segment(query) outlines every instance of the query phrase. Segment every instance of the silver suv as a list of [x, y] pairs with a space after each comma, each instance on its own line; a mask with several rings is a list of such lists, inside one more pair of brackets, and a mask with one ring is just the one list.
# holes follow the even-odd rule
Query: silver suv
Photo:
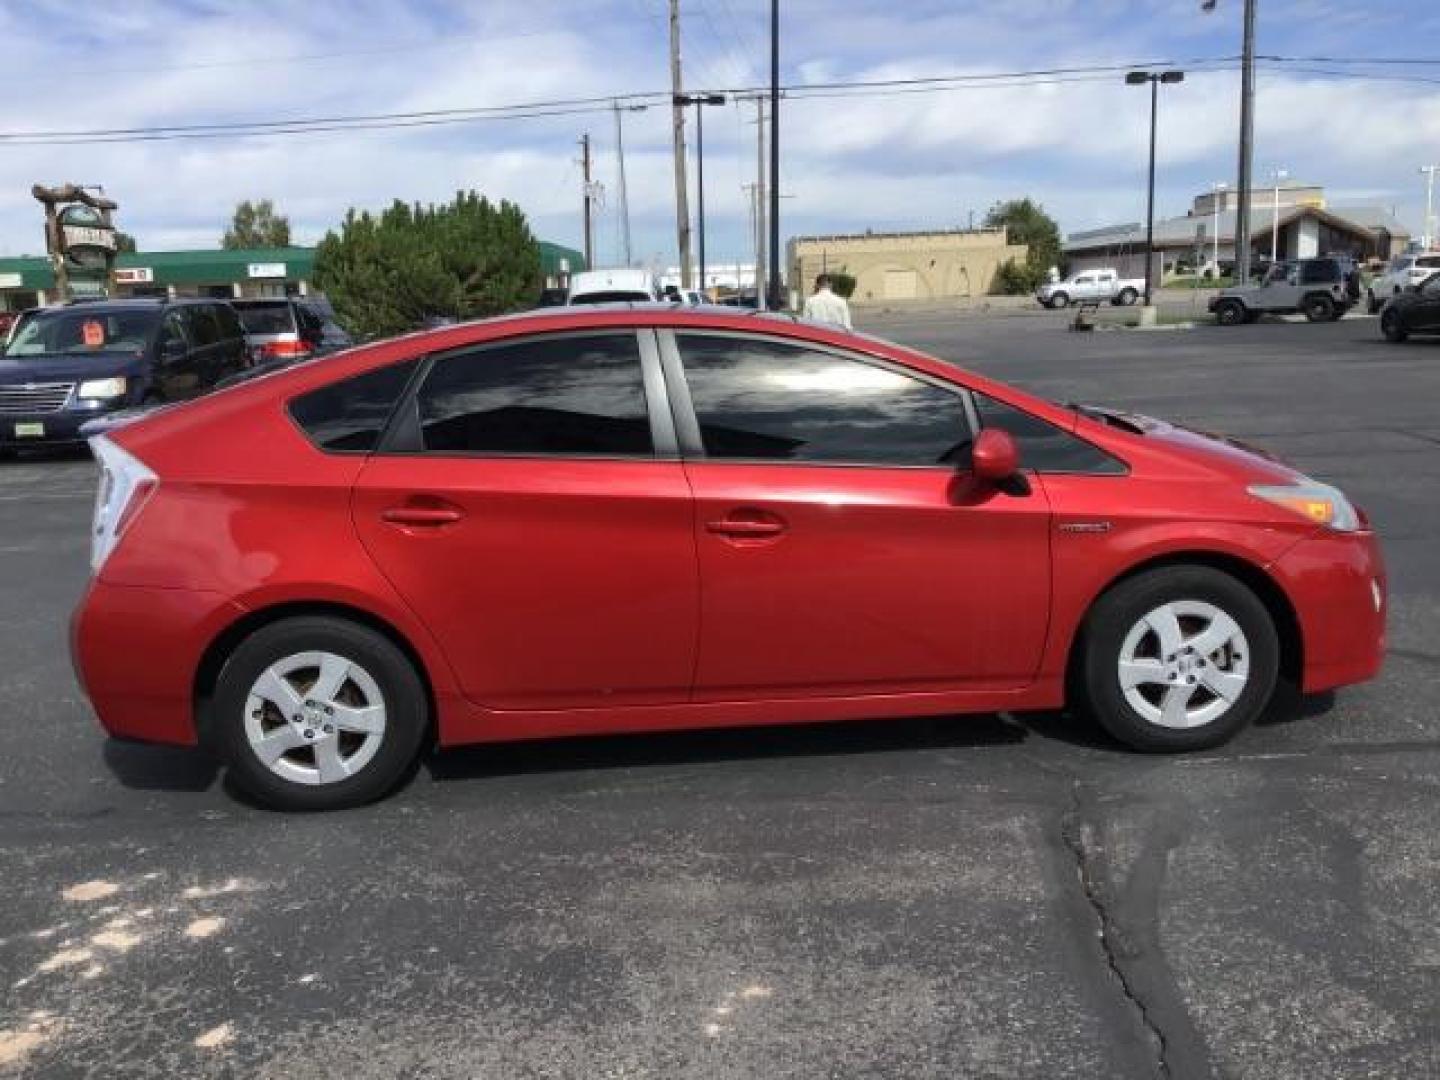
[[1259, 284], [1225, 289], [1209, 302], [1209, 308], [1221, 325], [1236, 325], [1254, 321], [1264, 314], [1303, 313], [1310, 322], [1332, 321], [1341, 318], [1359, 298], [1359, 278], [1353, 263], [1342, 257], [1323, 257], [1274, 263]]

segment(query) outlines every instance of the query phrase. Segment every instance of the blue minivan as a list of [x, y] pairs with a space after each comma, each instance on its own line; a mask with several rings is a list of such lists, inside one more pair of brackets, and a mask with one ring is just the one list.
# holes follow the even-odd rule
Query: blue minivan
[[0, 357], [0, 450], [83, 442], [82, 425], [116, 412], [171, 403], [204, 394], [251, 364], [244, 329], [234, 309], [223, 300], [186, 300], [136, 299], [84, 302], [27, 311], [15, 325]]

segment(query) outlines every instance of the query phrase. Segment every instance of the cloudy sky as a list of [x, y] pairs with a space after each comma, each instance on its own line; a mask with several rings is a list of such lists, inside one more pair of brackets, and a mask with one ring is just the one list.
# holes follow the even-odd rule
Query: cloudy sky
[[[580, 246], [578, 138], [589, 131], [606, 200], [596, 231], [600, 261], [613, 262], [619, 249], [613, 119], [610, 111], [412, 128], [82, 145], [26, 145], [14, 136], [31, 133], [413, 112], [668, 91], [666, 0], [305, 0], [121, 0], [82, 8], [57, 0], [0, 0], [1, 80], [9, 92], [0, 138], [0, 254], [40, 249], [40, 213], [28, 190], [33, 182], [100, 184], [121, 203], [120, 223], [148, 250], [216, 245], [237, 199], [270, 196], [290, 216], [299, 242], [314, 242], [351, 206], [379, 208], [394, 198], [431, 201], [464, 186], [521, 203], [542, 238]], [[1000, 199], [1029, 194], [1044, 203], [1068, 231], [1142, 218], [1148, 94], [1104, 73], [1057, 81], [848, 97], [812, 95], [782, 107], [783, 233], [955, 227]], [[1193, 193], [1234, 177], [1238, 88], [1239, 0], [1223, 0], [1211, 16], [1188, 0], [782, 0], [783, 81], [796, 85], [1185, 60], [1191, 73], [1183, 85], [1163, 90], [1158, 199], [1161, 213], [1184, 212]], [[1332, 203], [1384, 203], [1421, 232], [1425, 189], [1417, 167], [1440, 158], [1440, 66], [1355, 64], [1377, 58], [1440, 58], [1440, 5], [1431, 0], [1260, 0], [1259, 51], [1305, 60], [1265, 66], [1258, 86], [1256, 175], [1277, 167], [1327, 187]], [[687, 89], [755, 86], [768, 76], [767, 0], [681, 0]], [[754, 106], [732, 104], [706, 112], [706, 167], [710, 262], [751, 257], [747, 195], [755, 170]], [[673, 260], [674, 218], [668, 108], [624, 116], [636, 258]]]

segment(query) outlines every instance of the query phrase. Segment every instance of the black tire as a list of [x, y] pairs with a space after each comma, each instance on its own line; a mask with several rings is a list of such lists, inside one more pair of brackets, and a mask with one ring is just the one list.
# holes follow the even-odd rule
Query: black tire
[[1387, 341], [1394, 344], [1399, 344], [1405, 342], [1409, 335], [1400, 312], [1393, 307], [1385, 309], [1381, 317], [1381, 331]]
[[1233, 299], [1226, 299], [1218, 302], [1215, 311], [1218, 324], [1224, 326], [1233, 326], [1240, 325], [1248, 321], [1247, 309], [1241, 301]]
[[1307, 320], [1313, 323], [1332, 321], [1335, 315], [1336, 306], [1330, 297], [1320, 294], [1313, 294], [1306, 297], [1302, 306], [1302, 310]]
[[[1247, 586], [1226, 573], [1204, 566], [1170, 566], [1144, 572], [1113, 587], [1094, 604], [1082, 630], [1075, 690], [1084, 709], [1114, 737], [1134, 749], [1146, 752], [1179, 752], [1209, 748], [1228, 741], [1262, 714], [1274, 692], [1279, 670], [1279, 643], [1274, 624], [1265, 606]], [[1125, 639], [1146, 615], [1166, 604], [1199, 601], [1219, 609], [1239, 625], [1249, 646], [1249, 672], [1243, 689], [1225, 712], [1199, 726], [1180, 728], [1163, 726], [1142, 714], [1127, 698], [1120, 682], [1119, 667]], [[1203, 702], [1214, 697], [1202, 684], [1198, 692]], [[1236, 656], [1224, 662], [1233, 663], [1244, 659]], [[1214, 667], [1214, 656], [1206, 661]]]
[[1053, 293], [1049, 301], [1049, 308], [1057, 310], [1063, 309], [1068, 306], [1069, 300], [1068, 294], [1061, 292]]
[[[285, 810], [334, 810], [362, 805], [387, 795], [413, 768], [429, 728], [428, 696], [418, 672], [404, 653], [386, 637], [368, 627], [341, 618], [302, 615], [267, 625], [243, 640], [226, 661], [205, 716], [205, 740], [228, 762], [230, 779], [247, 794], [267, 807]], [[330, 783], [308, 784], [283, 777], [263, 763], [246, 734], [246, 706], [253, 687], [268, 667], [290, 656], [314, 651], [334, 653], [362, 669], [378, 687], [385, 710], [385, 725], [378, 749], [351, 777]], [[297, 752], [311, 751], [309, 746], [299, 746]]]
[[1117, 298], [1118, 302], [1121, 306], [1133, 306], [1139, 298], [1139, 294], [1135, 289], [1127, 287], [1121, 290]]

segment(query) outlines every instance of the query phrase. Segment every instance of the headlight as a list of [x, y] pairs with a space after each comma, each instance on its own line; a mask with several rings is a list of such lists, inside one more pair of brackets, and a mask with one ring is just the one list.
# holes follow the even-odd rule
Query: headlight
[[1253, 485], [1248, 488], [1249, 493], [1290, 510], [1316, 523], [1341, 532], [1353, 532], [1360, 528], [1359, 514], [1341, 491], [1331, 486], [1309, 479], [1286, 485]]
[[123, 377], [110, 378], [84, 381], [79, 386], [78, 397], [85, 399], [111, 399], [124, 396], [127, 389], [127, 379]]

